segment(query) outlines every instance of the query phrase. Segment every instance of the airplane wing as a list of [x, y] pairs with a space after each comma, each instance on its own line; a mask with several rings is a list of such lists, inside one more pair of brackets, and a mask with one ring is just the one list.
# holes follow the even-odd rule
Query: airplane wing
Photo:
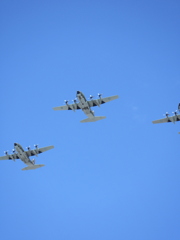
[[102, 104], [103, 104], [116, 99], [120, 97], [117, 95], [114, 96], [104, 98], [94, 99], [93, 99], [89, 101], [88, 102], [88, 103], [90, 107], [99, 106]]
[[161, 119], [153, 121], [152, 122], [153, 124], [160, 123], [171, 122], [175, 123], [176, 121], [180, 121], [180, 115], [173, 115], [175, 116], [168, 117]]
[[12, 160], [19, 159], [18, 155], [15, 153], [14, 154], [8, 155], [7, 155], [0, 157], [0, 160]]
[[81, 109], [78, 103], [73, 103], [75, 104], [70, 104], [57, 107], [54, 107], [53, 110], [72, 110]]
[[32, 150], [24, 151], [26, 152], [28, 156], [33, 156], [44, 152], [54, 148], [53, 144], [52, 146], [45, 147], [41, 148], [39, 148]]

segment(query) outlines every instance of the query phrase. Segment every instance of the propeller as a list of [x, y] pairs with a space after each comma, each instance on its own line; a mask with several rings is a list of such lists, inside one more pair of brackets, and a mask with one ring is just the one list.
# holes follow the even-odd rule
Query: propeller
[[99, 98], [101, 98], [102, 94], [98, 93]]
[[94, 96], [90, 95], [90, 99], [92, 100]]
[[71, 100], [75, 103], [77, 103], [77, 98], [73, 99], [75, 100]]
[[37, 150], [38, 147], [38, 144], [34, 144], [34, 146]]
[[64, 100], [65, 104], [68, 105], [69, 100]]
[[28, 149], [26, 150], [30, 150], [30, 146], [26, 147]]
[[8, 149], [7, 151], [4, 151], [5, 155], [10, 155], [8, 153]]
[[177, 110], [175, 112], [171, 112], [176, 116], [178, 112]]
[[167, 117], [170, 115], [167, 111], [166, 114], [163, 114]]

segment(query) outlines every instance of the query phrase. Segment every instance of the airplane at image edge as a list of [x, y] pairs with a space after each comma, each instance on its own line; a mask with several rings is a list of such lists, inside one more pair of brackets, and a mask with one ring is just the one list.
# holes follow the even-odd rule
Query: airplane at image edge
[[[170, 116], [169, 118], [169, 114], [170, 115], [167, 111], [165, 115], [166, 117], [165, 118], [152, 121], [153, 124], [162, 123], [171, 122], [175, 123], [176, 121], [180, 121], [180, 114], [176, 114], [178, 113], [179, 110], [180, 113], [180, 102], [178, 106], [178, 110], [177, 112], [177, 109], [174, 113], [173, 111], [174, 115], [175, 116]], [[180, 135], [180, 132], [179, 133]]]
[[28, 151], [24, 151], [24, 150], [20, 144], [16, 143], [14, 143], [14, 145], [13, 154], [10, 154], [10, 156], [6, 150], [5, 153], [6, 155], [2, 157], [0, 157], [0, 160], [11, 160], [16, 161], [14, 160], [19, 159], [23, 161], [28, 167], [23, 168], [22, 170], [31, 170], [39, 168], [44, 166], [46, 165], [40, 164], [36, 165], [35, 163], [35, 159], [32, 160], [28, 157], [36, 155], [37, 156], [41, 153], [49, 150], [54, 148], [54, 146], [50, 146], [41, 148], [38, 148], [38, 145], [34, 145], [35, 147], [34, 151], [29, 148], [31, 147], [27, 147]]
[[66, 105], [52, 108], [55, 110], [71, 110], [75, 111], [79, 109], [80, 109], [86, 114], [88, 118], [85, 119], [80, 121], [82, 123], [89, 122], [93, 122], [106, 118], [105, 116], [94, 116], [94, 111], [91, 110], [91, 107], [98, 106], [100, 107], [100, 105], [105, 103], [116, 99], [120, 97], [117, 95], [109, 97], [104, 98], [100, 97], [103, 95], [98, 93], [99, 99], [93, 99], [93, 96], [90, 95], [90, 99], [89, 101], [87, 100], [86, 99], [83, 93], [79, 91], [78, 90], [76, 96], [79, 101], [78, 103], [76, 99], [75, 99], [73, 104], [68, 104], [68, 102], [69, 101], [65, 100]]

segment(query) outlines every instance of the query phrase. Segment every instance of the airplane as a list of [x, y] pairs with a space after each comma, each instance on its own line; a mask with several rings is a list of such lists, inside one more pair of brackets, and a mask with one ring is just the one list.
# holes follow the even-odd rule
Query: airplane
[[14, 145], [13, 154], [8, 154], [8, 151], [5, 151], [6, 156], [4, 156], [0, 157], [0, 160], [11, 160], [16, 161], [14, 160], [19, 159], [23, 161], [28, 167], [23, 168], [22, 170], [31, 170], [39, 168], [44, 166], [46, 165], [40, 164], [36, 165], [35, 163], [35, 159], [31, 160], [30, 159], [29, 157], [34, 155], [37, 156], [41, 153], [54, 148], [54, 146], [50, 146], [41, 148], [38, 148], [38, 145], [34, 145], [36, 149], [32, 150], [31, 151], [30, 147], [27, 147], [27, 151], [24, 151], [24, 150], [20, 144], [16, 143], [14, 143]]
[[173, 111], [174, 116], [170, 116], [169, 118], [169, 114], [170, 115], [167, 111], [165, 115], [166, 117], [165, 118], [153, 121], [152, 122], [153, 124], [162, 123], [169, 122], [173, 122], [175, 124], [176, 121], [180, 121], [180, 114], [178, 114], [178, 111], [180, 112], [180, 104], [179, 102], [178, 109], [178, 110], [177, 109], [174, 113]]
[[[55, 110], [73, 110], [74, 112], [77, 110], [82, 109], [82, 111], [86, 114], [88, 118], [85, 119], [80, 121], [82, 123], [89, 122], [93, 122], [106, 118], [105, 116], [94, 116], [94, 111], [91, 110], [91, 107], [97, 106], [100, 107], [100, 105], [105, 103], [116, 99], [120, 97], [117, 95], [109, 97], [103, 98], [102, 99], [102, 94], [98, 94], [99, 98], [100, 99], [93, 99], [93, 97], [91, 94], [89, 102], [81, 91], [77, 91], [76, 96], [77, 98], [75, 99], [71, 101], [75, 102], [72, 104], [68, 104], [69, 100], [65, 100], [65, 103], [66, 105], [52, 108]], [[78, 99], [79, 102], [77, 102], [77, 99]]]

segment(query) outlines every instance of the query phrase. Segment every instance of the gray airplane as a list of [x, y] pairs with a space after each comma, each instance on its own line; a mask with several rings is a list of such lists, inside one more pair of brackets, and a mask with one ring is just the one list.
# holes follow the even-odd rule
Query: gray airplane
[[[80, 121], [82, 123], [89, 122], [93, 122], [106, 118], [105, 116], [94, 116], [94, 111], [91, 110], [91, 107], [97, 106], [100, 107], [100, 105], [105, 103], [116, 99], [120, 97], [117, 95], [109, 97], [103, 98], [102, 99], [102, 94], [98, 94], [99, 98], [100, 99], [93, 99], [93, 96], [90, 95], [90, 100], [88, 101], [82, 92], [78, 91], [77, 92], [76, 97], [78, 98], [74, 100], [72, 101], [75, 103], [71, 104], [67, 103], [70, 101], [65, 100], [66, 105], [52, 108], [55, 110], [73, 110], [74, 112], [79, 109], [80, 109], [86, 114], [88, 118], [85, 119]], [[77, 99], [78, 99], [79, 102], [77, 102]]]
[[38, 145], [34, 145], [36, 149], [32, 150], [31, 151], [30, 147], [27, 147], [27, 151], [24, 151], [24, 150], [20, 144], [16, 143], [14, 143], [14, 145], [13, 154], [8, 154], [8, 153], [6, 150], [5, 153], [6, 155], [2, 157], [0, 157], [0, 160], [11, 160], [16, 161], [14, 160], [19, 159], [23, 161], [28, 167], [23, 168], [22, 170], [31, 170], [39, 168], [44, 166], [46, 165], [40, 164], [36, 165], [35, 163], [35, 159], [30, 160], [29, 156], [37, 156], [41, 153], [51, 149], [55, 147], [54, 146], [50, 146], [42, 148], [38, 148]]
[[170, 122], [175, 123], [176, 121], [180, 121], [180, 114], [178, 114], [178, 111], [180, 111], [180, 104], [179, 102], [178, 108], [179, 109], [172, 113], [175, 115], [171, 116], [168, 115], [170, 115], [167, 111], [165, 115], [166, 117], [164, 118], [152, 121], [153, 124], [162, 123]]

